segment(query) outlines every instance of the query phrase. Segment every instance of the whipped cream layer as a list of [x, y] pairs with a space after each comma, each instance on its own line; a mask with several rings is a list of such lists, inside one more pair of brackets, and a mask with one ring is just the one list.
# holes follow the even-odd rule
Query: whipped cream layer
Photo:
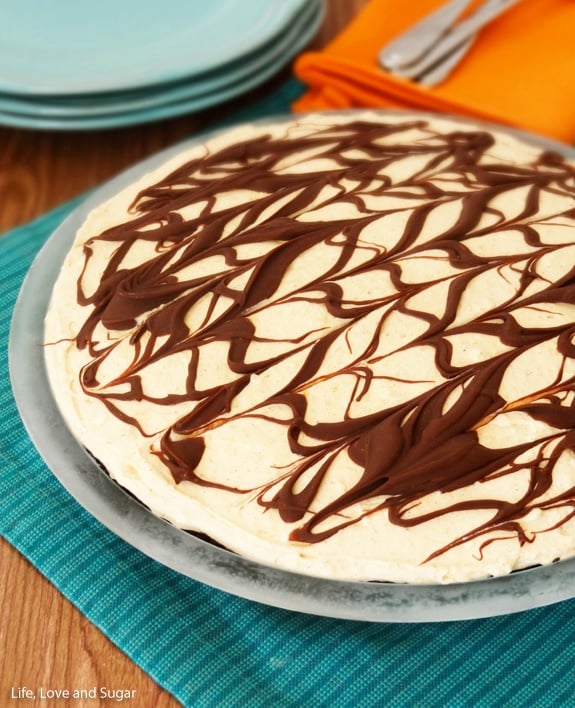
[[560, 157], [506, 134], [469, 123], [420, 115], [362, 112], [300, 116], [292, 120], [239, 126], [194, 145], [93, 211], [79, 231], [59, 274], [46, 318], [45, 351], [50, 381], [61, 412], [75, 436], [120, 484], [160, 516], [179, 527], [203, 533], [233, 551], [266, 564], [327, 578], [442, 583], [484, 578], [575, 554], [575, 167]]

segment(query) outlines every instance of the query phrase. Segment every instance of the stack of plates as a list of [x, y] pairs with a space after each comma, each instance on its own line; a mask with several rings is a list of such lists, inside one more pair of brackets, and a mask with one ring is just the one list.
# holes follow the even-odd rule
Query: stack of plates
[[162, 0], [98, 0], [92, 3], [81, 0], [3, 0], [0, 27], [0, 124], [22, 127], [68, 130], [94, 129], [138, 124], [202, 110], [238, 96], [263, 83], [287, 65], [309, 42], [317, 31], [323, 18], [324, 0]]

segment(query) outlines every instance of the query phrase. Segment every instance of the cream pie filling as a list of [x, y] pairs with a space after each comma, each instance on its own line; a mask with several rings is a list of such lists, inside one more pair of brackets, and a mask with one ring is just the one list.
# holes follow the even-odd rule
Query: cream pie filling
[[75, 436], [100, 461], [110, 475], [157, 514], [177, 526], [206, 534], [231, 550], [266, 564], [327, 578], [442, 583], [480, 579], [575, 554], [575, 344], [575, 168], [567, 161], [502, 132], [439, 117], [367, 112], [300, 116], [291, 120], [239, 126], [193, 146], [93, 211], [79, 231], [56, 283], [45, 322], [45, 353], [50, 381], [61, 412]]

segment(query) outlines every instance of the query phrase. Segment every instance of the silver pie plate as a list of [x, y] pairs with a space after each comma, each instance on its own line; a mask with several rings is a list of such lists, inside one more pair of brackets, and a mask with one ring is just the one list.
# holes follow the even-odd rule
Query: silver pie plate
[[[202, 135], [154, 155], [100, 187], [59, 226], [38, 254], [25, 279], [14, 310], [9, 343], [10, 373], [15, 399], [24, 424], [35, 446], [54, 475], [80, 505], [117, 536], [156, 561], [197, 581], [231, 594], [276, 607], [328, 617], [379, 622], [429, 622], [471, 619], [507, 614], [544, 606], [575, 597], [575, 558], [494, 578], [454, 584], [400, 584], [330, 580], [277, 569], [239, 556], [203, 539], [174, 527], [150, 512], [114, 482], [69, 432], [52, 396], [43, 357], [43, 324], [50, 295], [62, 262], [81, 224], [92, 209], [184, 148], [207, 139], [210, 135]], [[562, 144], [519, 131], [509, 131], [537, 145], [575, 159], [575, 151]], [[473, 125], [503, 130], [502, 126], [474, 121]], [[277, 119], [291, 120], [291, 116]]]

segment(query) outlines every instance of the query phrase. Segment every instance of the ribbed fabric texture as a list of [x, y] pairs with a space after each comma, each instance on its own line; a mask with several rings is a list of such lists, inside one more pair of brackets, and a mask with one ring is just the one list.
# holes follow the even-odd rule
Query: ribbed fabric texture
[[[0, 533], [13, 545], [123, 651], [187, 707], [298, 708], [333, 706], [386, 707], [558, 707], [575, 705], [575, 600], [506, 617], [437, 624], [374, 624], [315, 617], [264, 606], [217, 591], [161, 566], [113, 535], [79, 506], [57, 482], [36, 452], [19, 419], [11, 391], [8, 372], [7, 347], [11, 314], [23, 277], [40, 247], [77, 201], [54, 210], [43, 217], [0, 238]], [[251, 115], [285, 112], [298, 87], [289, 83]]]

